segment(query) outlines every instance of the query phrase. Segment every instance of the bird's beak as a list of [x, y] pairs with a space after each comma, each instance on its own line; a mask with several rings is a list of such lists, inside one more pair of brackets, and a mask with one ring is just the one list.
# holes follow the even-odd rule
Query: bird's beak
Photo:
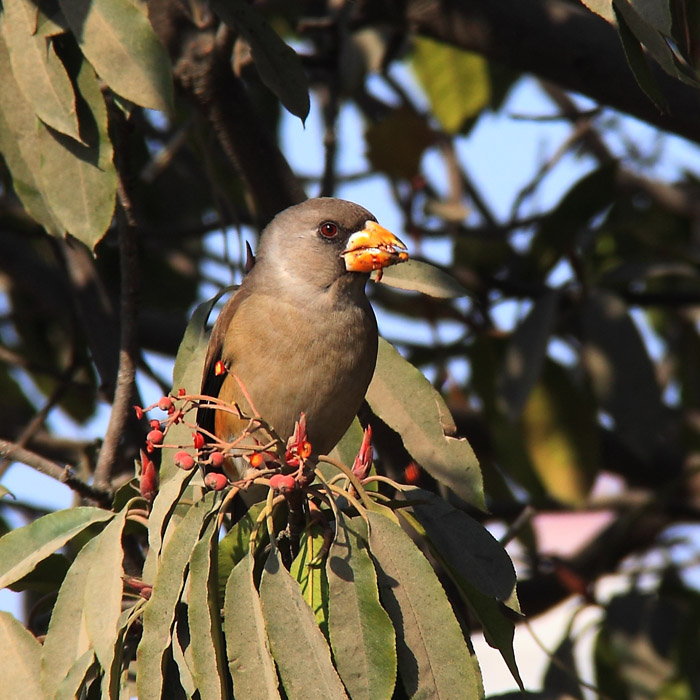
[[405, 261], [409, 258], [405, 244], [393, 234], [374, 221], [367, 221], [363, 229], [352, 234], [348, 240], [346, 247], [341, 254], [344, 259], [347, 271], [368, 273], [374, 270], [380, 270], [388, 266]]

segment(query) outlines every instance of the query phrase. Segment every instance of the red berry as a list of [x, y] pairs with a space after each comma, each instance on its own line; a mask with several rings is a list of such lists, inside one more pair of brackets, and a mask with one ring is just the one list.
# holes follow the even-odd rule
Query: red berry
[[192, 434], [194, 448], [200, 450], [204, 445], [204, 435], [198, 432]]
[[212, 466], [216, 468], [220, 468], [223, 464], [224, 460], [224, 455], [220, 452], [216, 451], [211, 453], [210, 458], [210, 462]]
[[264, 458], [262, 453], [253, 453], [250, 457], [250, 463], [252, 467], [257, 469], [264, 464]]
[[164, 438], [163, 432], [158, 429], [152, 429], [147, 435], [147, 441], [153, 445], [158, 445], [162, 443]]
[[195, 460], [190, 454], [185, 451], [180, 451], [175, 454], [174, 458], [174, 462], [177, 467], [188, 471], [192, 469], [195, 464]]
[[135, 412], [137, 419], [140, 420], [143, 418], [144, 413], [142, 407], [138, 406], [139, 405], [134, 405], [133, 408]]
[[160, 421], [156, 420], [157, 419], [153, 419], [149, 421], [149, 424], [152, 429], [160, 429]]
[[404, 479], [406, 483], [411, 484], [416, 484], [420, 481], [421, 473], [421, 469], [417, 463], [411, 460], [404, 470]]
[[270, 487], [282, 493], [285, 493], [295, 488], [296, 482], [293, 476], [282, 474], [275, 474], [270, 479]]
[[223, 489], [227, 485], [228, 481], [227, 477], [223, 473], [210, 472], [205, 476], [204, 481], [205, 485], [209, 488], [215, 491], [219, 491]]
[[225, 373], [226, 369], [224, 362], [220, 360], [215, 363], [214, 372], [215, 376], [219, 376]]
[[178, 396], [181, 397], [185, 396], [186, 395], [186, 391], [185, 388], [179, 388], [178, 391]]
[[173, 404], [171, 399], [167, 396], [162, 396], [158, 402], [158, 408], [163, 411], [168, 411], [172, 408]]

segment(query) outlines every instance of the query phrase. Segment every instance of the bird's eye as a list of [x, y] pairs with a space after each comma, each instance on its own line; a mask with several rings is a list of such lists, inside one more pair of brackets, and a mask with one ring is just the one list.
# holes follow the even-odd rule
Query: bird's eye
[[336, 236], [338, 232], [338, 227], [335, 223], [329, 222], [324, 222], [320, 227], [320, 232], [323, 237], [328, 238], [332, 238]]

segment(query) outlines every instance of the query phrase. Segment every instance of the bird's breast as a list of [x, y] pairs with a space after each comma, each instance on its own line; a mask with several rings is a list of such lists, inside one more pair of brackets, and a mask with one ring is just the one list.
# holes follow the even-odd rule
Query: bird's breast
[[[307, 431], [315, 454], [325, 453], [331, 450], [346, 431], [360, 407], [373, 373], [377, 354], [377, 332], [374, 314], [368, 304], [343, 303], [336, 299], [326, 303], [294, 303], [269, 297], [260, 298], [250, 297], [242, 303], [226, 336], [223, 348], [223, 361], [241, 380], [259, 413], [276, 431], [284, 441], [290, 436], [302, 410], [307, 416]], [[246, 403], [236, 382], [228, 377], [220, 397], [239, 403], [245, 411]], [[240, 422], [232, 421], [231, 430], [241, 430]]]

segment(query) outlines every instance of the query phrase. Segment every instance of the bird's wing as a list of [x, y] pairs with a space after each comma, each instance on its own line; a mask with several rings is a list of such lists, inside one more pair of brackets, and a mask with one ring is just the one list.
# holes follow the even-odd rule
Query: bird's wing
[[[227, 373], [216, 374], [215, 370], [217, 362], [222, 359], [222, 350], [226, 333], [234, 319], [237, 310], [244, 299], [250, 296], [250, 287], [243, 284], [227, 302], [222, 309], [213, 327], [208, 346], [204, 366], [201, 387], [201, 394], [214, 397], [218, 397], [224, 382], [227, 377]], [[199, 408], [197, 415], [197, 423], [199, 427], [213, 433], [216, 411], [212, 409]]]

